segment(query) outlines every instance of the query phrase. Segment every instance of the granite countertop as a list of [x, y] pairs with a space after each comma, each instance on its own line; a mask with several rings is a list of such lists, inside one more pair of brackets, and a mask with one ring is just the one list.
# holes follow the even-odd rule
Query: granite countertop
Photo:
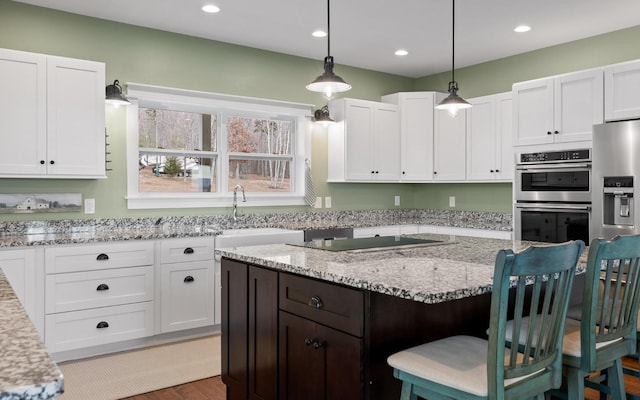
[[1, 270], [0, 271], [0, 400], [9, 400], [46, 399], [57, 396], [63, 393], [63, 376], [58, 366], [54, 363], [23, 308]]
[[[458, 236], [453, 237], [441, 235], [408, 235], [411, 237], [442, 240], [444, 244], [403, 249], [335, 252], [283, 244], [217, 249], [215, 254], [234, 259], [304, 276], [308, 276], [357, 288], [377, 292], [426, 303], [438, 303], [483, 294], [491, 291], [496, 253], [502, 249], [512, 249], [518, 252], [535, 243], [515, 241]], [[579, 263], [579, 271], [583, 270], [586, 263], [586, 250]]]

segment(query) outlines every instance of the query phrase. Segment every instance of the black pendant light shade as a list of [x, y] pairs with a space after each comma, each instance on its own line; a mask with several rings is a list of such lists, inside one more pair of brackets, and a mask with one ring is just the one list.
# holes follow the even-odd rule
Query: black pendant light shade
[[333, 58], [330, 54], [330, 0], [327, 0], [327, 57], [324, 58], [324, 73], [316, 78], [315, 80], [306, 86], [309, 91], [322, 92], [327, 99], [331, 99], [335, 93], [347, 91], [351, 89], [351, 86], [339, 76], [333, 72], [334, 62]]
[[114, 83], [106, 86], [106, 102], [110, 104], [117, 105], [128, 105], [132, 103], [126, 98], [122, 92], [122, 88], [120, 85], [118, 80], [114, 80]]
[[455, 117], [460, 110], [470, 108], [472, 105], [462, 98], [457, 94], [458, 88], [458, 84], [455, 80], [454, 71], [455, 73], [455, 4], [455, 0], [452, 0], [452, 58], [452, 78], [449, 84], [448, 89], [449, 95], [434, 108], [440, 110], [447, 110], [451, 116]]
[[314, 112], [314, 119], [316, 123], [320, 123], [324, 125], [326, 127], [328, 124], [336, 122], [330, 117], [328, 106], [326, 105], [319, 109]]

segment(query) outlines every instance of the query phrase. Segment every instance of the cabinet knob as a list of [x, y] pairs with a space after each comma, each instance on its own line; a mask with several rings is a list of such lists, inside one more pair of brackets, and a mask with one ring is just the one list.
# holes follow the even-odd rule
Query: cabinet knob
[[109, 286], [107, 284], [101, 283], [103, 284], [98, 285], [96, 289], [98, 291], [104, 291], [109, 290]]
[[188, 247], [184, 249], [183, 253], [186, 254], [192, 254], [194, 253], [194, 249], [190, 247]]
[[195, 281], [194, 277], [189, 275], [184, 278], [184, 283], [190, 283]]
[[405, 174], [407, 173], [404, 171], [402, 171], [403, 176]]
[[555, 130], [554, 133], [555, 134], [559, 134], [559, 131]]
[[96, 327], [98, 329], [108, 328], [109, 326], [108, 322], [104, 321], [102, 321], [98, 323]]
[[102, 253], [97, 256], [96, 260], [100, 261], [104, 261], [109, 260], [109, 256], [106, 254], [104, 253]]
[[324, 305], [320, 297], [318, 296], [314, 296], [309, 300], [308, 305], [314, 307], [318, 309], [320, 309], [324, 307]]
[[372, 170], [371, 173], [372, 174], [374, 174], [376, 172]]
[[56, 161], [52, 160], [50, 162], [51, 165], [55, 164], [55, 162]]
[[40, 164], [43, 165], [45, 164], [45, 160], [40, 160]]
[[434, 171], [433, 174], [436, 175], [437, 175], [437, 171]]
[[310, 345], [314, 342], [314, 340], [307, 338], [305, 340], [305, 345], [309, 346]]
[[551, 135], [553, 133], [551, 131], [547, 131], [547, 135]]
[[489, 171], [492, 173], [495, 171], [493, 169]]
[[378, 171], [374, 172], [377, 174], [380, 172]]
[[498, 173], [501, 171], [498, 169], [496, 169], [495, 172]]

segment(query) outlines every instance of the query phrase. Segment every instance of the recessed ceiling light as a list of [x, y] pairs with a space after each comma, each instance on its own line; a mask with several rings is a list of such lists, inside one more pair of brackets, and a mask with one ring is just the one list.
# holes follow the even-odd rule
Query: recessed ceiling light
[[526, 25], [520, 25], [515, 28], [514, 29], [515, 32], [522, 33], [527, 32], [531, 30], [531, 27]]
[[403, 49], [396, 50], [394, 54], [398, 56], [404, 56], [408, 55], [408, 51]]
[[327, 33], [325, 31], [319, 30], [317, 30], [312, 33], [312, 36], [320, 38], [328, 36], [327, 35]]
[[202, 9], [204, 12], [211, 13], [218, 13], [220, 10], [220, 8], [214, 5], [210, 4], [202, 7]]

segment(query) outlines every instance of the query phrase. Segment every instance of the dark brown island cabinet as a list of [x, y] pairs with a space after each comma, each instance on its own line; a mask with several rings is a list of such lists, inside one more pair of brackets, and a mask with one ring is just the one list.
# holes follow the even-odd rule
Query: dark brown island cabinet
[[227, 400], [365, 400], [399, 399], [401, 383], [394, 378], [385, 359], [392, 353], [417, 344], [457, 334], [470, 334], [484, 338], [489, 318], [490, 294], [433, 304], [429, 304], [316, 279], [249, 264], [223, 257], [222, 262], [222, 379], [227, 387]]

